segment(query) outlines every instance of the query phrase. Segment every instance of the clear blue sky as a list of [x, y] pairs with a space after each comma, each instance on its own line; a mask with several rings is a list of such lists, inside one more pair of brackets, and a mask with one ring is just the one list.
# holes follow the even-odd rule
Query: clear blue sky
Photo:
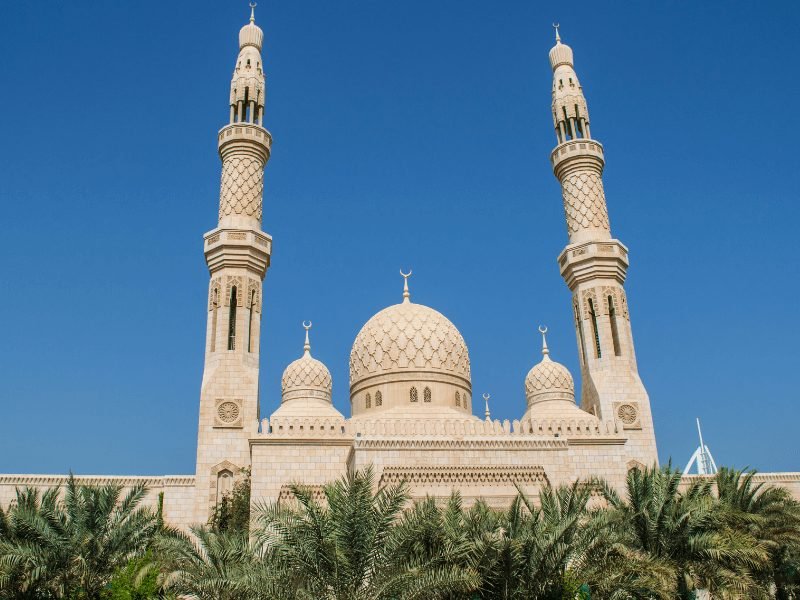
[[[366, 1], [309, 1], [262, 3], [256, 17], [264, 32], [268, 92], [265, 124], [274, 136], [273, 156], [267, 167], [263, 228], [274, 237], [273, 261], [265, 282], [261, 393], [267, 414], [279, 404], [281, 371], [302, 352], [302, 319], [313, 319], [313, 351], [333, 373], [335, 405], [348, 413], [348, 356], [356, 332], [374, 312], [401, 299], [400, 267], [413, 268], [412, 299], [442, 311], [460, 328], [470, 348], [474, 393], [491, 392], [493, 416], [514, 419], [524, 413], [523, 379], [539, 356], [538, 323], [549, 325], [552, 356], [577, 372], [577, 352], [567, 291], [555, 260], [567, 240], [559, 188], [547, 161], [555, 141], [550, 113], [552, 21], [561, 21], [563, 40], [572, 46], [592, 117], [592, 132], [607, 148], [605, 183], [613, 231], [632, 251], [627, 290], [640, 371], [650, 393], [660, 456], [683, 466], [696, 445], [694, 418], [699, 416], [717, 462], [766, 470], [800, 470], [796, 449], [798, 410], [798, 222], [800, 3]], [[238, 48], [237, 35], [250, 10], [243, 0], [0, 3], [0, 114], [4, 115], [0, 151], [4, 261], [0, 349], [0, 472], [193, 473], [199, 389], [202, 374], [208, 276], [202, 253], [202, 234], [216, 225], [220, 168], [215, 132], [227, 122], [229, 83]]]

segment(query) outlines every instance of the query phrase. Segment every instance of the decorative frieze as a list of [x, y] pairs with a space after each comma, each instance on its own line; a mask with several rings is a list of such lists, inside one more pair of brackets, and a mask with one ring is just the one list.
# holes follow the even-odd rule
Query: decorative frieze
[[536, 484], [541, 485], [549, 485], [549, 481], [542, 466], [494, 465], [492, 466], [390, 466], [383, 468], [378, 486], [397, 484], [404, 482], [410, 485], [429, 486], [456, 486], [460, 488], [474, 486], [504, 486], [517, 484], [524, 485]]

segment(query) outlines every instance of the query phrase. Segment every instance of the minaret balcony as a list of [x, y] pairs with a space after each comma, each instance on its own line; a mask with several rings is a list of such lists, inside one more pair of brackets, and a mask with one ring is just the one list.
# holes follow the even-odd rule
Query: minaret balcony
[[230, 124], [222, 128], [218, 134], [218, 147], [220, 155], [224, 157], [228, 152], [240, 150], [255, 152], [265, 164], [270, 157], [272, 139], [271, 134], [265, 128], [253, 123], [240, 122]]
[[604, 152], [602, 144], [593, 139], [583, 138], [578, 138], [559, 144], [551, 153], [550, 159], [555, 175], [560, 178], [563, 173], [576, 167], [587, 166], [602, 171], [604, 164]]
[[204, 252], [209, 270], [212, 274], [226, 267], [237, 268], [244, 268], [256, 274], [263, 279], [270, 264], [272, 237], [260, 231], [239, 229], [217, 228], [204, 235]]
[[613, 279], [621, 284], [625, 281], [628, 265], [628, 250], [618, 239], [586, 242], [567, 246], [558, 257], [558, 261], [561, 274], [570, 289], [574, 289], [581, 282], [597, 279]]

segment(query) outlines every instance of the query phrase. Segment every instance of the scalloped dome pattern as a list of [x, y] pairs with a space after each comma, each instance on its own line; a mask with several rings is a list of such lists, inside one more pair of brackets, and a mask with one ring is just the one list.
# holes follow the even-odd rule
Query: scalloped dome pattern
[[574, 397], [574, 382], [570, 373], [566, 367], [549, 359], [545, 359], [533, 367], [529, 372], [525, 380], [525, 389], [527, 398], [546, 392], [563, 391]]
[[449, 320], [436, 310], [420, 304], [405, 302], [385, 308], [375, 315], [364, 325], [356, 337], [350, 354], [350, 380], [351, 386], [372, 375], [405, 370], [433, 370], [470, 379], [470, 365], [467, 347], [461, 334]]
[[255, 23], [251, 22], [241, 28], [239, 34], [239, 41], [240, 49], [248, 45], [255, 46], [260, 51], [262, 47], [263, 37], [263, 31]]
[[309, 355], [305, 355], [288, 365], [283, 374], [281, 382], [282, 394], [285, 395], [289, 392], [296, 390], [315, 389], [321, 390], [330, 396], [332, 389], [332, 378], [330, 372], [323, 363]]

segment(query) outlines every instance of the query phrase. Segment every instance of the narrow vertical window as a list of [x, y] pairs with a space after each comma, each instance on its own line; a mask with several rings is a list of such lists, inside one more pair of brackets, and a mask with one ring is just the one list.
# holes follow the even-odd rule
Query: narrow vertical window
[[576, 328], [578, 332], [580, 344], [580, 355], [582, 364], [586, 364], [585, 341], [578, 306], [576, 303], [574, 307], [575, 320]]
[[601, 358], [601, 350], [597, 320], [596, 313], [593, 301], [590, 297], [588, 300], [589, 307], [595, 344], [595, 348], [596, 358]]
[[235, 350], [236, 324], [237, 300], [237, 289], [234, 285], [231, 290], [228, 335], [228, 350]]
[[612, 338], [615, 356], [621, 356], [621, 352], [615, 306], [613, 298], [610, 294], [607, 299], [609, 308], [609, 317], [611, 326]]
[[247, 351], [252, 353], [252, 334], [254, 318], [254, 315], [256, 307], [256, 291], [251, 289], [250, 302], [250, 308], [248, 325], [247, 346]]
[[219, 305], [219, 290], [215, 287], [212, 292], [212, 315], [211, 330], [210, 351], [213, 352], [216, 350], [217, 322]]
[[382, 406], [382, 395], [381, 391], [377, 391], [375, 395], [375, 407]]
[[371, 394], [367, 393], [366, 395], [365, 402], [365, 408], [369, 409], [370, 407], [371, 409]]
[[410, 390], [410, 402], [414, 403], [418, 401], [418, 395], [417, 388], [413, 386]]
[[424, 390], [424, 402], [429, 403], [431, 402], [432, 396], [431, 390], [429, 387], [425, 387]]
[[461, 405], [461, 396], [459, 391], [456, 391], [455, 394], [455, 402], [457, 407], [460, 407]]

